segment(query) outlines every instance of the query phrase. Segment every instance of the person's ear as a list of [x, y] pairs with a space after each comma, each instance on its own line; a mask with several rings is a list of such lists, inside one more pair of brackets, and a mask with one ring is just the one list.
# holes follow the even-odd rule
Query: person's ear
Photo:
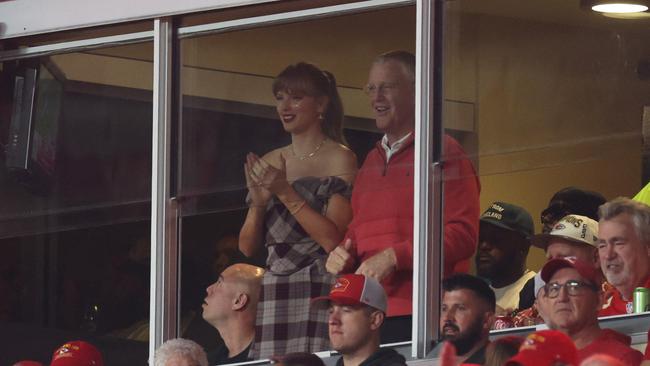
[[606, 301], [606, 297], [605, 293], [602, 289], [602, 283], [601, 285], [597, 292], [597, 308], [598, 310], [602, 309], [602, 308]]
[[232, 309], [236, 311], [242, 310], [246, 307], [250, 300], [250, 298], [247, 294], [243, 293], [239, 293], [234, 299]]
[[527, 237], [526, 236], [524, 240], [522, 243], [522, 252], [525, 259], [526, 259], [530, 251], [531, 243], [529, 238]]
[[595, 248], [593, 250], [593, 258], [594, 264], [596, 268], [600, 269], [600, 262], [599, 257], [598, 250], [599, 249]]
[[543, 292], [546, 290], [540, 290], [539, 296], [536, 299], [534, 304], [537, 310], [540, 317], [546, 321], [547, 318], [548, 320], [548, 314], [546, 314], [547, 301], [549, 301], [546, 297], [545, 293]]
[[483, 327], [484, 331], [490, 331], [495, 321], [495, 313], [490, 311], [486, 311], [484, 315]]
[[327, 110], [329, 103], [329, 97], [327, 96], [321, 96], [316, 99], [317, 103], [317, 109], [319, 114], [325, 114]]
[[383, 323], [385, 318], [385, 314], [381, 311], [376, 310], [378, 311], [373, 311], [370, 315], [370, 326], [371, 330], [378, 330], [381, 326]]

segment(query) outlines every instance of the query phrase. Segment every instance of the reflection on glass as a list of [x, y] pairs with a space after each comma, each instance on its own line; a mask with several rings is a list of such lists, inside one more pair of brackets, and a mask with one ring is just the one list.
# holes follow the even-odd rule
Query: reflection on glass
[[33, 359], [48, 364], [55, 349], [70, 340], [91, 338], [103, 354], [106, 364], [146, 364], [147, 354], [149, 307], [149, 237], [151, 153], [151, 62], [134, 56], [130, 50], [151, 51], [150, 43], [83, 53], [73, 53], [1, 63], [0, 140], [4, 147], [0, 168], [0, 247], [3, 253], [0, 263], [0, 320], [3, 328], [13, 339], [4, 340], [3, 355], [10, 360]]
[[[298, 303], [307, 311], [308, 298], [328, 292], [332, 278], [325, 273], [324, 262], [327, 252], [340, 243], [350, 217], [340, 213], [349, 210], [349, 189], [356, 167], [353, 156], [361, 162], [379, 139], [369, 100], [362, 90], [367, 83], [369, 66], [376, 55], [391, 49], [413, 49], [415, 8], [406, 7], [191, 38], [182, 39], [182, 112], [179, 158], [180, 164], [179, 191], [183, 224], [181, 281], [188, 286], [182, 290], [181, 318], [201, 319], [201, 301], [206, 297], [205, 288], [218, 281], [219, 272], [233, 263], [246, 262], [267, 268], [258, 318], [258, 331], [263, 327], [280, 329], [290, 316], [303, 325], [312, 315], [302, 314], [294, 304], [281, 304], [282, 309], [290, 309], [286, 315], [263, 304], [275, 292]], [[319, 318], [318, 341], [302, 335], [315, 332], [290, 331], [267, 335], [257, 333], [263, 349], [253, 348], [253, 355], [262, 357], [294, 351], [315, 351], [328, 348], [326, 318]], [[325, 121], [329, 122], [334, 93], [334, 78], [345, 112], [343, 127], [349, 150], [341, 146], [342, 138], [320, 127]], [[274, 90], [275, 77], [290, 64], [299, 69], [304, 59], [333, 75], [316, 72], [318, 82], [305, 79], [300, 73], [280, 77]], [[198, 341], [208, 350], [218, 349], [223, 341], [215, 329], [200, 334], [190, 329], [199, 325], [192, 321], [184, 334]], [[396, 26], [376, 28], [377, 22], [387, 22]], [[289, 295], [279, 292], [287, 285], [291, 291]]]
[[[446, 113], [445, 126], [475, 157], [481, 181], [481, 206], [484, 213], [481, 222], [478, 251], [475, 259], [476, 273], [490, 282], [497, 295], [497, 304], [502, 304], [500, 324], [531, 325], [543, 321], [532, 303], [543, 285], [541, 278], [532, 275], [540, 270], [547, 258], [574, 256], [584, 258], [598, 268], [604, 264], [594, 261], [595, 243], [585, 242], [584, 238], [562, 235], [562, 226], [577, 223], [561, 221], [570, 214], [585, 218], [580, 225], [598, 217], [597, 208], [607, 200], [619, 196], [634, 196], [647, 180], [649, 168], [642, 160], [645, 151], [640, 143], [644, 113], [650, 86], [636, 70], [650, 50], [647, 34], [643, 31], [648, 21], [610, 20], [572, 3], [535, 1], [521, 2], [502, 0], [489, 4], [480, 1], [465, 0], [446, 4], [444, 109]], [[529, 220], [523, 225], [523, 216], [535, 218], [533, 230], [531, 237]], [[529, 240], [526, 244], [517, 233], [524, 234]], [[645, 286], [643, 280], [635, 285]], [[604, 286], [611, 291], [611, 283]]]

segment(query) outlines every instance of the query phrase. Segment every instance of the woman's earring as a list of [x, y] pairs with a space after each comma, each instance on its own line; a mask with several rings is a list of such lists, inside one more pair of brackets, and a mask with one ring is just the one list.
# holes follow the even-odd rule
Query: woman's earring
[[319, 113], [318, 115], [318, 119], [320, 120], [324, 120], [324, 117], [323, 113]]

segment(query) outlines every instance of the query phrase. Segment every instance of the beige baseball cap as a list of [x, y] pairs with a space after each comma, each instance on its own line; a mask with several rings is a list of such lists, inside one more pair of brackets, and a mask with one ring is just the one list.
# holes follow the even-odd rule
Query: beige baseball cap
[[588, 217], [579, 215], [570, 214], [565, 216], [556, 223], [551, 231], [547, 234], [542, 234], [536, 235], [531, 238], [531, 244], [545, 250], [552, 239], [557, 238], [561, 238], [569, 241], [596, 247], [598, 240], [598, 222]]

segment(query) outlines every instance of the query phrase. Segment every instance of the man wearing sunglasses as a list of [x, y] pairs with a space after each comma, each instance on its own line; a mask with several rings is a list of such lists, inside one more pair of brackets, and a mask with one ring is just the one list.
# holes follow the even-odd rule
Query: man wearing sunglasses
[[572, 257], [554, 259], [546, 263], [541, 272], [541, 277], [546, 283], [537, 299], [539, 311], [547, 326], [551, 329], [560, 331], [568, 335], [574, 342], [578, 351], [578, 357], [580, 361], [594, 354], [607, 354], [621, 360], [627, 365], [639, 365], [643, 359], [642, 353], [629, 347], [631, 340], [629, 336], [617, 332], [610, 329], [601, 329], [598, 322], [598, 311], [602, 308], [604, 297], [602, 290], [602, 277], [599, 272], [592, 264], [581, 261]]

